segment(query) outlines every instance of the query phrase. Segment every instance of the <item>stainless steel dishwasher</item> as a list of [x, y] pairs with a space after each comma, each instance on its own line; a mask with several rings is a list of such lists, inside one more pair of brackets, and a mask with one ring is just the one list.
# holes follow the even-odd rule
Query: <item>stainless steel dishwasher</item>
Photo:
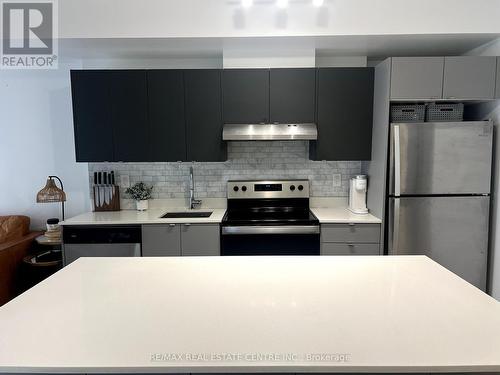
[[63, 257], [64, 265], [67, 265], [81, 257], [141, 257], [141, 226], [129, 225], [112, 226], [114, 225], [104, 225], [102, 226], [63, 226]]

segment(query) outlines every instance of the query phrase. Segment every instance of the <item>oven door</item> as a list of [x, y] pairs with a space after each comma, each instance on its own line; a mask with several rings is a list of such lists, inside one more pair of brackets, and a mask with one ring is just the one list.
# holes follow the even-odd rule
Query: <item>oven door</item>
[[221, 255], [225, 256], [266, 255], [320, 255], [320, 230], [319, 225], [289, 225], [267, 226], [222, 226], [221, 231]]

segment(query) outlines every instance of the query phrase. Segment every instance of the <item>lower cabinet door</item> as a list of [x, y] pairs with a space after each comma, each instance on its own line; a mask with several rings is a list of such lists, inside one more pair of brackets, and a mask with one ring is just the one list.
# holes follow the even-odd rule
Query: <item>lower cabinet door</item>
[[182, 224], [181, 234], [182, 256], [216, 256], [220, 255], [220, 229], [218, 224]]
[[380, 224], [354, 224], [321, 224], [321, 234], [322, 242], [349, 243], [376, 243], [380, 242]]
[[180, 224], [163, 224], [159, 225], [142, 225], [142, 256], [181, 256], [180, 228]]
[[379, 243], [321, 243], [321, 255], [380, 255]]

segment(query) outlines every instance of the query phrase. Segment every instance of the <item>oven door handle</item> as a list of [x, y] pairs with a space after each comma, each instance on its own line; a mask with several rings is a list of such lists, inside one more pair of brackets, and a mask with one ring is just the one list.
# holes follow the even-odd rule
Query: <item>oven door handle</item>
[[226, 226], [222, 227], [222, 235], [238, 235], [261, 234], [320, 234], [320, 229], [319, 225], [290, 225], [288, 226]]

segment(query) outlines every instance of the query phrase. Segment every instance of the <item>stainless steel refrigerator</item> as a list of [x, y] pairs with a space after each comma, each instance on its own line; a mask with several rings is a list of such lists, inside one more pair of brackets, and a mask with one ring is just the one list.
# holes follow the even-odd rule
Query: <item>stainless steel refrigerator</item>
[[390, 255], [423, 254], [428, 256], [482, 290], [486, 289], [490, 197], [492, 165], [492, 151], [493, 127], [490, 121], [475, 122], [391, 123], [390, 136], [388, 206], [388, 251]]

